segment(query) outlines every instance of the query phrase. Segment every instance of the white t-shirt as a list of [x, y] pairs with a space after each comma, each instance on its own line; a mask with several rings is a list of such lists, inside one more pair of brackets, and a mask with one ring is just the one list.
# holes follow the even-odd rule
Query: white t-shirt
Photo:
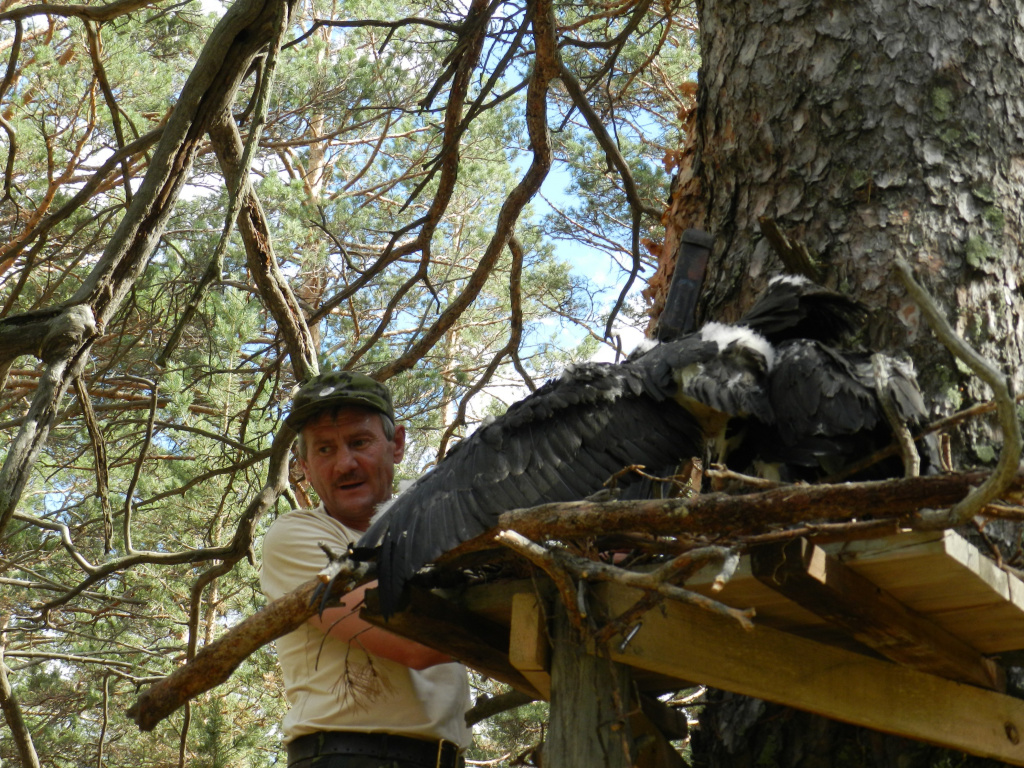
[[[463, 717], [469, 706], [468, 676], [465, 667], [457, 663], [441, 664], [418, 671], [362, 651], [357, 642], [345, 643], [324, 634], [308, 623], [276, 641], [288, 701], [291, 707], [282, 724], [286, 742], [315, 731], [379, 731], [431, 739], [446, 739], [465, 747], [472, 739]], [[322, 542], [339, 554], [360, 536], [318, 508], [291, 511], [277, 519], [265, 536], [260, 578], [262, 590], [270, 600], [277, 599], [314, 577], [328, 562], [318, 543]]]

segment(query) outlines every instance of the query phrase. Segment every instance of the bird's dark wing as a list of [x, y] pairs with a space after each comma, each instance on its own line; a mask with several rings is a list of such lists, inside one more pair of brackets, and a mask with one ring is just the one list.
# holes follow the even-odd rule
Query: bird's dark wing
[[599, 490], [612, 475], [631, 463], [659, 467], [702, 452], [702, 435], [693, 417], [651, 385], [644, 369], [632, 365], [577, 365], [510, 408], [504, 416], [481, 428], [455, 448], [434, 469], [397, 497], [384, 515], [362, 536], [357, 549], [379, 546], [378, 573], [382, 614], [393, 613], [405, 582], [422, 567], [459, 544], [493, 527], [502, 511], [548, 502], [580, 499]]
[[873, 391], [858, 376], [850, 362], [836, 350], [814, 341], [796, 340], [779, 345], [774, 366], [770, 376], [769, 394], [773, 405], [780, 435], [789, 444], [811, 436], [829, 437], [854, 433], [874, 427], [881, 417]]
[[[778, 438], [760, 437], [759, 459], [787, 465], [793, 479], [816, 480], [835, 473], [887, 446], [893, 441], [893, 431], [882, 410], [870, 355], [842, 352], [815, 341], [795, 340], [778, 345], [774, 368], [770, 376], [769, 393], [776, 420], [771, 429]], [[911, 367], [890, 357], [883, 357], [887, 375], [886, 393], [892, 400], [901, 419], [913, 430], [927, 421], [927, 411]], [[875, 479], [901, 475], [902, 469], [900, 459], [892, 459], [856, 474], [858, 479]], [[937, 443], [926, 441], [922, 457], [922, 469], [928, 471], [937, 464]]]
[[763, 461], [813, 469], [814, 473], [808, 476], [798, 471], [794, 475], [803, 479], [818, 479], [814, 474], [834, 472], [846, 463], [866, 455], [871, 449], [866, 437], [883, 419], [873, 390], [860, 381], [850, 362], [835, 350], [816, 341], [794, 340], [778, 345], [768, 388], [775, 419], [774, 425], [775, 439], [763, 438], [758, 457]]
[[766, 290], [739, 322], [761, 334], [773, 344], [795, 339], [807, 339], [833, 343], [860, 327], [867, 319], [867, 310], [862, 304], [837, 292], [798, 276], [785, 275], [771, 279]]
[[676, 341], [660, 344], [635, 360], [636, 365], [644, 369], [651, 389], [660, 392], [664, 397], [709, 409], [727, 417], [744, 417], [755, 415], [766, 420], [771, 418], [766, 389], [769, 358], [773, 354], [767, 341], [745, 328], [712, 323], [705, 326], [700, 332]]

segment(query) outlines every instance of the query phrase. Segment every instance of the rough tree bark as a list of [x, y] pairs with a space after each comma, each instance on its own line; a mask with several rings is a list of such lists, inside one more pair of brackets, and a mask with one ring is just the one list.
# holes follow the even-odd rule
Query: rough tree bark
[[[773, 3], [698, 1], [702, 51], [700, 84], [670, 208], [665, 267], [674, 257], [675, 232], [697, 225], [715, 234], [716, 244], [700, 309], [702, 319], [736, 317], [768, 277], [781, 271], [780, 259], [762, 233], [765, 217], [814, 255], [822, 281], [857, 296], [874, 311], [864, 339], [873, 346], [906, 351], [912, 356], [936, 416], [989, 394], [939, 345], [891, 270], [895, 255], [907, 259], [962, 336], [1012, 375], [1019, 391], [1023, 375], [1024, 299], [1020, 294], [1021, 179], [1024, 172], [1024, 136], [1019, 129], [1024, 79], [1024, 36], [1018, 4], [941, 1], [822, 3], [788, 0]], [[694, 764], [710, 766], [928, 766], [944, 764], [950, 754], [749, 700], [725, 696], [706, 707], [701, 738], [694, 745]], [[990, 460], [999, 450], [1000, 434], [991, 422], [978, 420], [954, 437], [954, 463], [964, 466]], [[958, 757], [957, 765], [992, 765], [992, 761]], [[1019, 548], [1003, 553], [1019, 560]]]

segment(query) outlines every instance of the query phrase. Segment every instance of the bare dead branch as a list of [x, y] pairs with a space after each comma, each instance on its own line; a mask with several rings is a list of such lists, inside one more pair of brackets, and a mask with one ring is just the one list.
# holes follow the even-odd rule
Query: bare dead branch
[[546, 573], [558, 591], [564, 605], [569, 622], [576, 631], [581, 633], [584, 631], [586, 614], [580, 609], [581, 594], [566, 568], [564, 563], [556, 558], [557, 550], [543, 546], [514, 531], [505, 530], [495, 536], [495, 540], [528, 560]]
[[[952, 505], [989, 476], [987, 470], [947, 475], [828, 485], [794, 485], [746, 495], [707, 494], [688, 499], [651, 500], [636, 502], [565, 502], [506, 512], [499, 519], [499, 529], [516, 531], [530, 538], [567, 539], [580, 536], [598, 536], [638, 530], [657, 535], [688, 535], [728, 531], [735, 536], [753, 535], [790, 525], [812, 521], [852, 520], [861, 517], [866, 509], [909, 522], [921, 507]], [[1024, 485], [1024, 474], [1017, 473], [1009, 487], [1016, 495]]]
[[981, 485], [946, 511], [922, 510], [917, 517], [916, 523], [923, 528], [946, 528], [965, 523], [973, 517], [989, 502], [1003, 494], [1019, 472], [1023, 441], [1014, 403], [1013, 381], [959, 338], [928, 294], [915, 280], [909, 264], [897, 257], [895, 266], [904, 284], [936, 334], [953, 355], [968, 365], [994, 392], [999, 422], [1003, 432], [1003, 444], [995, 470]]
[[[318, 606], [313, 604], [313, 594], [323, 587], [322, 578], [318, 576], [306, 582], [287, 595], [271, 603], [262, 610], [234, 627], [212, 643], [203, 647], [190, 663], [181, 667], [143, 692], [127, 713], [144, 732], [150, 730], [190, 699], [223, 683], [244, 659], [264, 645], [299, 627], [316, 613]], [[335, 597], [345, 594], [368, 576], [369, 568], [364, 564], [350, 569], [348, 578], [334, 579]]]

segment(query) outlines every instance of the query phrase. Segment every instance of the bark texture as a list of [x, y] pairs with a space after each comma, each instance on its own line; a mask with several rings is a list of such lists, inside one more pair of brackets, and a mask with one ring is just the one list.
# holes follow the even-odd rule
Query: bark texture
[[[717, 238], [700, 310], [701, 320], [736, 318], [769, 277], [783, 270], [780, 259], [762, 233], [762, 219], [771, 219], [790, 240], [802, 243], [815, 258], [821, 281], [858, 297], [874, 313], [860, 340], [875, 348], [906, 351], [916, 363], [923, 388], [937, 417], [989, 396], [989, 392], [940, 346], [891, 269], [895, 255], [907, 260], [963, 338], [1009, 374], [1020, 392], [1023, 374], [1024, 300], [1020, 292], [1021, 181], [1024, 174], [1024, 29], [1019, 4], [914, 0], [897, 4], [883, 0], [853, 3], [782, 0], [775, 3], [698, 1], [703, 56], [699, 90], [667, 220], [665, 265], [672, 261], [679, 231], [697, 225]], [[745, 699], [721, 694], [705, 710], [702, 735], [694, 744], [694, 764], [706, 766], [881, 766], [994, 765]], [[991, 461], [998, 453], [1002, 437], [992, 421], [976, 420], [954, 435], [954, 462], [959, 468]], [[1006, 526], [996, 532], [1010, 561], [1020, 559], [1019, 537]]]
[[[768, 217], [818, 257], [823, 282], [853, 293], [876, 312], [865, 340], [875, 347], [907, 349], [915, 359], [925, 386], [939, 411], [950, 412], [965, 399], [988, 396], [937, 344], [891, 269], [894, 255], [906, 257], [958, 330], [976, 348], [1011, 371], [1020, 390], [1024, 311], [1019, 290], [1022, 268], [1019, 251], [1024, 144], [1020, 126], [1024, 105], [1024, 30], [1013, 4], [911, 1], [896, 8], [885, 0], [849, 4], [791, 1], [772, 3], [707, 1], [700, 4], [703, 56], [701, 89], [690, 138], [691, 148], [673, 200], [671, 227], [703, 226], [717, 237], [701, 311], [703, 319], [733, 317], [782, 265], [761, 232], [760, 217]], [[987, 444], [972, 447], [988, 460], [994, 436], [975, 435]]]

